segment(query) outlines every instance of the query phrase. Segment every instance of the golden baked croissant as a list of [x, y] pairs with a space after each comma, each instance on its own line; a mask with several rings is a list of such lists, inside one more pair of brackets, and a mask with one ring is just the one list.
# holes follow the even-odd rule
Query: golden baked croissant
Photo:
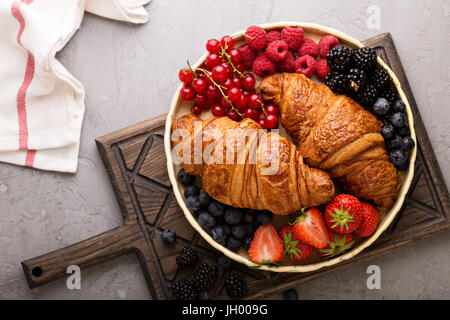
[[[279, 215], [285, 215], [293, 213], [305, 207], [310, 207], [328, 203], [335, 195], [334, 185], [330, 177], [326, 172], [308, 167], [292, 143], [275, 133], [268, 133], [260, 130], [260, 126], [251, 119], [246, 119], [238, 123], [226, 117], [214, 118], [204, 121], [193, 115], [189, 114], [174, 121], [172, 125], [172, 141], [174, 156], [178, 156], [183, 167], [187, 173], [201, 176], [203, 187], [207, 193], [220, 202], [234, 207], [261, 210], [265, 209]], [[195, 151], [196, 143], [200, 148]], [[205, 156], [211, 154], [210, 160]], [[198, 158], [199, 149], [202, 155]]]
[[358, 197], [369, 200], [383, 208], [388, 208], [392, 206], [398, 195], [398, 172], [389, 160], [385, 147], [384, 140], [380, 133], [382, 124], [369, 112], [350, 98], [343, 95], [336, 95], [325, 85], [315, 83], [302, 74], [283, 73], [267, 77], [258, 85], [264, 100], [272, 101], [278, 105], [281, 113], [281, 122], [286, 131], [299, 144], [299, 151], [308, 165], [327, 171], [342, 186], [344, 190]]

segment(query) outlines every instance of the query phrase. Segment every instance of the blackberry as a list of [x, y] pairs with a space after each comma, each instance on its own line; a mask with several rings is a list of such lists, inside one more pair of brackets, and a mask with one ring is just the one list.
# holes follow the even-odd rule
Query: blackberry
[[395, 103], [399, 98], [397, 91], [392, 83], [390, 86], [381, 93], [379, 94], [380, 96], [385, 98], [391, 104]]
[[359, 68], [365, 71], [370, 71], [376, 67], [377, 63], [377, 56], [376, 52], [372, 49], [367, 47], [364, 47], [354, 51], [353, 56], [354, 61], [356, 65]]
[[368, 106], [374, 103], [377, 99], [377, 91], [375, 87], [370, 84], [366, 86], [359, 89], [357, 93], [356, 92], [355, 100], [362, 105], [367, 106]]
[[347, 47], [343, 46], [339, 46], [334, 48], [328, 53], [326, 57], [327, 59], [328, 65], [332, 70], [336, 72], [343, 73], [347, 71], [350, 66], [353, 62], [353, 51]]
[[177, 281], [172, 284], [172, 295], [178, 300], [196, 300], [197, 298], [197, 293], [193, 285], [189, 280], [183, 279], [178, 281]]
[[353, 92], [357, 92], [358, 90], [366, 85], [367, 78], [365, 72], [360, 69], [354, 68], [349, 70], [349, 72], [347, 76], [348, 80], [349, 91], [353, 93]]
[[198, 252], [191, 247], [191, 246], [186, 244], [180, 252], [176, 258], [176, 262], [179, 267], [183, 268], [191, 266], [195, 264], [198, 258]]
[[193, 278], [193, 285], [194, 287], [198, 292], [207, 291], [213, 287], [216, 283], [218, 278], [218, 269], [216, 266], [210, 267], [207, 263], [203, 263], [196, 272]]
[[348, 85], [348, 81], [347, 77], [343, 74], [342, 74], [335, 72], [332, 72], [328, 73], [325, 79], [326, 84], [334, 93], [339, 94], [345, 94], [347, 91]]
[[377, 88], [378, 92], [382, 92], [388, 87], [391, 82], [391, 78], [385, 68], [381, 66], [377, 66], [370, 79], [370, 82]]
[[230, 273], [225, 276], [225, 284], [224, 282], [225, 288], [227, 293], [230, 298], [244, 297], [247, 293], [247, 284], [243, 277], [238, 274], [234, 273]]

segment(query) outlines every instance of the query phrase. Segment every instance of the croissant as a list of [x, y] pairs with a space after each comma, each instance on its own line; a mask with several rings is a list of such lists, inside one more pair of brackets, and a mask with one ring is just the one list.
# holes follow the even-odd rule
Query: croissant
[[385, 148], [384, 140], [380, 133], [382, 125], [373, 115], [350, 98], [343, 95], [336, 95], [325, 85], [315, 83], [302, 74], [283, 73], [266, 77], [259, 85], [263, 99], [274, 102], [279, 106], [282, 125], [299, 146], [299, 151], [308, 165], [327, 171], [336, 182], [346, 191], [358, 197], [371, 201], [378, 206], [384, 208], [390, 208], [398, 196], [398, 175], [397, 171], [390, 161]]
[[[172, 122], [172, 136], [173, 154], [179, 158], [184, 170], [188, 173], [201, 176], [204, 190], [211, 196], [224, 204], [239, 208], [246, 208], [258, 210], [268, 210], [279, 215], [285, 215], [293, 213], [305, 207], [310, 207], [328, 203], [335, 195], [334, 185], [328, 173], [317, 169], [310, 168], [304, 164], [303, 159], [292, 143], [275, 133], [263, 131], [257, 123], [250, 119], [246, 119], [240, 122], [233, 121], [226, 117], [210, 119], [203, 121], [190, 113]], [[185, 134], [175, 134], [183, 131]]]

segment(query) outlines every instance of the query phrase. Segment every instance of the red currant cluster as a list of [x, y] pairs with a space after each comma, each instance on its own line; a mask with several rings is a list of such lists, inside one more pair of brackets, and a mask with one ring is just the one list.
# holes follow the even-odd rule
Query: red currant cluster
[[195, 115], [199, 115], [204, 111], [210, 110], [215, 117], [221, 117], [226, 116], [235, 121], [239, 121], [246, 117], [252, 119], [265, 129], [274, 129], [278, 127], [278, 108], [271, 104], [265, 105], [256, 87], [256, 79], [252, 73], [246, 73], [246, 69], [243, 64], [243, 56], [240, 50], [234, 47], [235, 41], [231, 36], [224, 36], [220, 41], [213, 39], [207, 41], [206, 48], [209, 53], [204, 64], [194, 69], [188, 64], [188, 68], [180, 70], [179, 78], [184, 84], [180, 94], [182, 99], [188, 101], [194, 100], [192, 111]]

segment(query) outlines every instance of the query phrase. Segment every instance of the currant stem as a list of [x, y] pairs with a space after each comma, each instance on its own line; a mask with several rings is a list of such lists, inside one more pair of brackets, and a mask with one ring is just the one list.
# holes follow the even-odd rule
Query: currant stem
[[238, 70], [237, 69], [234, 65], [231, 60], [231, 56], [226, 52], [227, 46], [224, 49], [222, 45], [220, 45], [221, 47], [221, 59], [224, 55], [227, 58], [228, 62], [232, 67], [233, 68], [233, 72], [237, 73], [241, 78], [243, 78], [245, 77], [243, 73]]

